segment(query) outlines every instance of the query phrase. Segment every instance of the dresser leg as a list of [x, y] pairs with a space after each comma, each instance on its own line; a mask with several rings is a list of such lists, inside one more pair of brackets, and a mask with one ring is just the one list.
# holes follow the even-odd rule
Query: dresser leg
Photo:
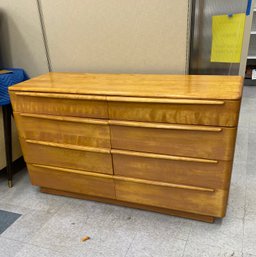
[[12, 109], [10, 104], [8, 105], [6, 105], [2, 106], [3, 115], [4, 133], [5, 143], [6, 161], [6, 165], [8, 181], [8, 185], [11, 189], [12, 185], [12, 138], [11, 119]]
[[12, 178], [11, 180], [8, 180], [8, 187], [11, 188], [12, 188], [13, 184]]

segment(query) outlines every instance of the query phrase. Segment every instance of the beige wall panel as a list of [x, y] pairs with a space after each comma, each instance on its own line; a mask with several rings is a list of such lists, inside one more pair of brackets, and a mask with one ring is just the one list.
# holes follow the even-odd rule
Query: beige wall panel
[[0, 45], [2, 64], [5, 67], [20, 67], [25, 69], [30, 77], [39, 75], [48, 72], [47, 62], [40, 23], [39, 15], [36, 0], [0, 0], [0, 36], [1, 40]]
[[[47, 62], [40, 23], [36, 0], [0, 0], [0, 56], [0, 62], [3, 67], [23, 67], [31, 77], [39, 75], [39, 74], [48, 72]], [[0, 106], [0, 170], [5, 166], [5, 150], [2, 117], [2, 111]], [[13, 159], [17, 159], [21, 154], [19, 143], [18, 141], [16, 129], [13, 121]]]
[[41, 0], [42, 9], [46, 31], [51, 62], [53, 71], [105, 72], [128, 73], [171, 73], [184, 74], [186, 65], [188, 0], [104, 0], [53, 0]]

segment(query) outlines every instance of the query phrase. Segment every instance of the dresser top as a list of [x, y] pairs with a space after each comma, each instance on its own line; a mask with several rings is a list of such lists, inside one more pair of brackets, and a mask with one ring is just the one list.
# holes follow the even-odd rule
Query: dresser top
[[241, 98], [243, 79], [239, 76], [223, 76], [201, 75], [159, 75], [125, 74], [99, 74], [77, 73], [69, 73], [51, 72], [10, 87], [9, 90], [14, 91], [44, 92], [77, 94], [115, 96], [146, 97], [198, 99], [214, 99], [233, 100]]

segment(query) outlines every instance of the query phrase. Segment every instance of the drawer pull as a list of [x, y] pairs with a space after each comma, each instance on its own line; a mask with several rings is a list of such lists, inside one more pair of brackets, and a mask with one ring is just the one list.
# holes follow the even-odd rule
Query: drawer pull
[[43, 119], [53, 120], [62, 121], [67, 121], [79, 123], [91, 124], [108, 125], [108, 121], [104, 120], [97, 119], [83, 118], [72, 117], [62, 116], [46, 115], [36, 114], [24, 113], [20, 113], [21, 116], [25, 117], [29, 117]]
[[21, 96], [26, 96], [37, 97], [48, 98], [67, 99], [84, 100], [93, 100], [106, 101], [106, 97], [105, 96], [89, 95], [84, 95], [70, 94], [60, 93], [62, 94], [47, 93], [43, 93], [25, 92], [15, 92], [16, 95]]
[[89, 172], [87, 171], [75, 170], [67, 168], [63, 168], [54, 166], [54, 167], [46, 165], [36, 164], [30, 164], [33, 166], [43, 168], [65, 172], [78, 174], [92, 176], [96, 177], [112, 179], [112, 175], [110, 175], [99, 173]]
[[60, 94], [52, 93], [46, 93], [24, 92], [16, 92], [15, 94], [19, 96], [30, 96], [34, 97], [55, 98], [67, 99], [88, 100], [97, 100], [115, 102], [129, 102], [154, 103], [175, 104], [189, 104], [196, 105], [194, 104], [201, 105], [222, 105], [226, 102], [219, 100], [209, 100], [177, 99], [160, 98], [140, 97], [125, 97], [111, 96], [89, 95], [82, 95], [72, 94], [58, 93]]
[[63, 172], [75, 173], [78, 174], [92, 176], [102, 178], [114, 179], [115, 180], [130, 182], [145, 184], [156, 186], [166, 187], [182, 189], [198, 191], [207, 192], [214, 192], [215, 190], [211, 188], [198, 187], [194, 186], [185, 185], [168, 183], [141, 179], [123, 177], [121, 176], [116, 176], [90, 172], [84, 171], [75, 170], [66, 168], [55, 167], [44, 165], [36, 164], [32, 164], [33, 166], [38, 167], [54, 170], [57, 170]]
[[113, 120], [109, 120], [109, 124], [112, 125], [124, 126], [135, 127], [149, 128], [164, 129], [183, 130], [209, 132], [221, 132], [222, 130], [222, 128], [218, 127], [200, 126], [194, 125], [188, 125], [168, 124], [159, 123], [141, 122], [127, 121]]
[[74, 145], [58, 143], [47, 142], [45, 141], [31, 140], [27, 139], [26, 142], [32, 144], [44, 145], [46, 146], [62, 148], [67, 149], [82, 151], [94, 152], [99, 153], [106, 153], [110, 154], [110, 149], [102, 148], [89, 147], [85, 146]]
[[21, 116], [26, 117], [38, 118], [51, 120], [66, 121], [81, 123], [90, 124], [109, 125], [107, 124], [113, 125], [126, 126], [135, 127], [150, 128], [163, 129], [184, 130], [196, 131], [217, 132], [221, 132], [223, 128], [215, 127], [202, 126], [192, 125], [186, 125], [166, 124], [160, 123], [138, 122], [122, 121], [112, 120], [108, 120], [110, 121], [97, 119], [84, 118], [70, 117], [64, 116], [44, 115], [38, 114], [20, 113]]
[[114, 176], [114, 179], [124, 181], [138, 183], [150, 185], [154, 186], [169, 187], [183, 189], [193, 190], [197, 191], [210, 192], [214, 192], [215, 190], [211, 188], [201, 187], [190, 186], [177, 184], [168, 183], [164, 182], [160, 182], [149, 180], [133, 178], [130, 178], [118, 176]]
[[207, 100], [179, 99], [158, 98], [142, 97], [123, 97], [111, 96], [107, 96], [107, 100], [111, 102], [129, 102], [148, 103], [155, 103], [174, 104], [179, 104], [206, 105], [222, 105], [226, 102], [218, 100]]
[[199, 191], [210, 192], [214, 192], [215, 190], [211, 188], [207, 188], [194, 186], [185, 185], [168, 183], [164, 182], [162, 182], [147, 180], [134, 178], [130, 178], [119, 176], [114, 176], [113, 178], [116, 180], [131, 182], [145, 184], [151, 185], [164, 187], [168, 187], [175, 188], [192, 190]]
[[205, 159], [199, 158], [195, 158], [179, 156], [166, 155], [162, 154], [158, 154], [141, 152], [130, 151], [122, 150], [111, 149], [111, 153], [114, 154], [126, 155], [133, 156], [149, 158], [153, 158], [153, 159], [157, 158], [158, 159], [162, 159], [176, 161], [196, 162], [203, 163], [207, 163], [216, 164], [219, 162], [216, 160]]

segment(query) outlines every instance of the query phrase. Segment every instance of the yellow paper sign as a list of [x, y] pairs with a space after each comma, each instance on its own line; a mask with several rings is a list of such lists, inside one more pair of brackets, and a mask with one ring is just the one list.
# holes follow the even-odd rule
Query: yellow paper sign
[[239, 14], [235, 14], [230, 17], [228, 15], [212, 16], [212, 39], [211, 58], [211, 62], [237, 63], [239, 63], [241, 58], [242, 47], [244, 30], [245, 20], [245, 13], [241, 13]]

